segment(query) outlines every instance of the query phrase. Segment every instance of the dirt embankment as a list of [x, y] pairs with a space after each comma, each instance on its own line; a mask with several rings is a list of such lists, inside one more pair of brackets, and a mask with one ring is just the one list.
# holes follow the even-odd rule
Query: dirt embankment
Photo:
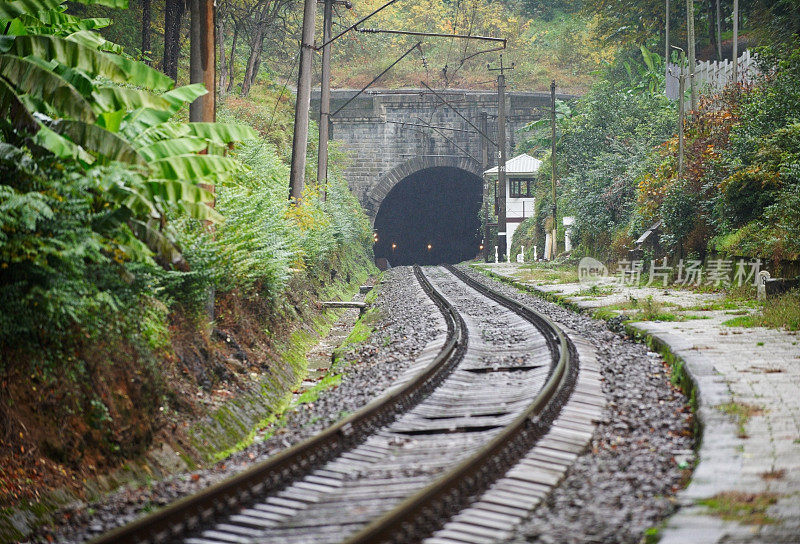
[[[43, 345], [38, 353], [3, 352], [4, 365], [0, 365], [0, 515], [0, 541], [23, 533], [56, 506], [75, 499], [85, 500], [125, 482], [127, 478], [157, 478], [173, 470], [205, 464], [216, 449], [226, 449], [232, 444], [214, 444], [197, 435], [197, 424], [211, 415], [215, 417], [226, 402], [258, 392], [270, 399], [279, 399], [293, 387], [298, 371], [280, 355], [289, 348], [292, 332], [307, 328], [319, 312], [318, 299], [349, 290], [367, 275], [342, 271], [332, 273], [327, 285], [297, 273], [280, 303], [256, 296], [245, 298], [234, 292], [216, 297], [214, 321], [210, 326], [203, 315], [190, 315], [175, 308], [168, 316], [168, 328], [159, 340], [135, 332], [148, 324], [123, 324], [93, 338], [77, 338], [69, 345]], [[41, 363], [52, 359], [57, 352], [60, 365]], [[257, 410], [269, 410], [269, 402], [262, 402]], [[173, 457], [165, 460], [163, 451]]]

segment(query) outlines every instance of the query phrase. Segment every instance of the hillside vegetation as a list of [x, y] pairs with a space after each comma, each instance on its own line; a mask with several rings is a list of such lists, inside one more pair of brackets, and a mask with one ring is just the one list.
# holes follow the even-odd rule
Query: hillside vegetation
[[[584, 97], [560, 109], [558, 124], [558, 222], [564, 216], [575, 216], [575, 255], [590, 255], [601, 258], [622, 258], [648, 226], [663, 220], [660, 238], [663, 249], [675, 257], [705, 258], [712, 254], [761, 259], [791, 272], [791, 262], [800, 259], [798, 201], [800, 186], [800, 143], [798, 139], [800, 43], [797, 24], [800, 16], [798, 5], [780, 1], [769, 6], [754, 1], [743, 18], [744, 32], [759, 60], [760, 73], [738, 84], [730, 83], [722, 92], [702, 92], [697, 111], [688, 113], [686, 128], [686, 168], [682, 178], [678, 171], [677, 102], [664, 98], [664, 59], [655, 52], [664, 44], [653, 37], [637, 47], [624, 47]], [[537, 245], [543, 247], [545, 225], [551, 210], [549, 142], [549, 124], [534, 124], [517, 149], [542, 155], [545, 159], [537, 184], [537, 213], [517, 231], [513, 247]], [[701, 33], [698, 46], [711, 45]]]
[[[367, 219], [341, 176], [341, 156], [334, 153], [327, 200], [322, 201], [313, 183], [300, 204], [288, 200], [288, 168], [285, 151], [288, 97], [282, 99], [277, 112], [269, 103], [235, 101], [219, 110], [218, 123], [187, 123], [188, 103], [207, 91], [199, 85], [176, 87], [173, 80], [128, 54], [126, 49], [101, 37], [97, 29], [110, 27], [112, 20], [68, 15], [61, 0], [35, 0], [0, 5], [5, 32], [0, 42], [0, 391], [0, 540], [15, 534], [6, 522], [47, 507], [24, 505], [43, 499], [60, 486], [82, 495], [86, 482], [164, 441], [196, 461], [188, 435], [189, 424], [232, 396], [255, 389], [282, 400], [300, 377], [281, 352], [291, 348], [290, 336], [301, 324], [309, 336], [318, 297], [344, 295], [373, 271], [370, 230]], [[106, 0], [111, 5], [124, 8], [124, 1]]]

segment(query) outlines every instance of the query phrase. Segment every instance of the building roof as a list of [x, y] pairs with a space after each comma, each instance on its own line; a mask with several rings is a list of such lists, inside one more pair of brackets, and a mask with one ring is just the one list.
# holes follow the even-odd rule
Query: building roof
[[[511, 159], [506, 162], [506, 174], [510, 175], [517, 174], [531, 174], [537, 172], [543, 162], [527, 154], [521, 154]], [[498, 175], [498, 168], [496, 166], [485, 171], [484, 175]]]

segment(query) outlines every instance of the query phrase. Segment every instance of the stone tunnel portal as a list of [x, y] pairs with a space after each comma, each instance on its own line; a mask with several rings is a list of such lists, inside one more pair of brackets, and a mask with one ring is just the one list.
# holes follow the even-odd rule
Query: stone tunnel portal
[[386, 258], [392, 266], [416, 264], [454, 264], [474, 257], [479, 252], [480, 240], [480, 223], [479, 214], [482, 198], [482, 182], [479, 176], [456, 167], [432, 167], [415, 172], [398, 182], [389, 192], [380, 205], [374, 224], [377, 235], [374, 251], [376, 258]]

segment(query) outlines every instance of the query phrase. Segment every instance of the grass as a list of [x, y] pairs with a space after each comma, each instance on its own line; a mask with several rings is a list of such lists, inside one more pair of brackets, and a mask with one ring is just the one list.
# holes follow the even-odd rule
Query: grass
[[324, 377], [312, 387], [304, 391], [296, 400], [295, 405], [311, 403], [317, 401], [321, 392], [338, 386], [342, 380], [342, 374], [329, 374]]
[[530, 263], [522, 266], [517, 274], [518, 281], [532, 281], [549, 284], [565, 284], [578, 282], [578, 274], [577, 265], [573, 264], [561, 263], [554, 264], [548, 263]]
[[707, 507], [714, 514], [726, 520], [732, 520], [751, 525], [762, 525], [775, 523], [774, 519], [768, 516], [766, 512], [769, 507], [777, 502], [778, 495], [771, 493], [749, 493], [738, 491], [728, 491], [717, 494], [710, 498], [698, 502]]
[[733, 327], [762, 327], [795, 331], [800, 330], [800, 290], [794, 290], [760, 304], [759, 312], [752, 314], [739, 316], [723, 322], [723, 325]]
[[738, 432], [737, 436], [740, 438], [747, 438], [746, 426], [752, 416], [760, 415], [764, 412], [763, 408], [756, 406], [732, 401], [727, 403], [716, 406], [717, 409], [734, 418], [737, 424]]

